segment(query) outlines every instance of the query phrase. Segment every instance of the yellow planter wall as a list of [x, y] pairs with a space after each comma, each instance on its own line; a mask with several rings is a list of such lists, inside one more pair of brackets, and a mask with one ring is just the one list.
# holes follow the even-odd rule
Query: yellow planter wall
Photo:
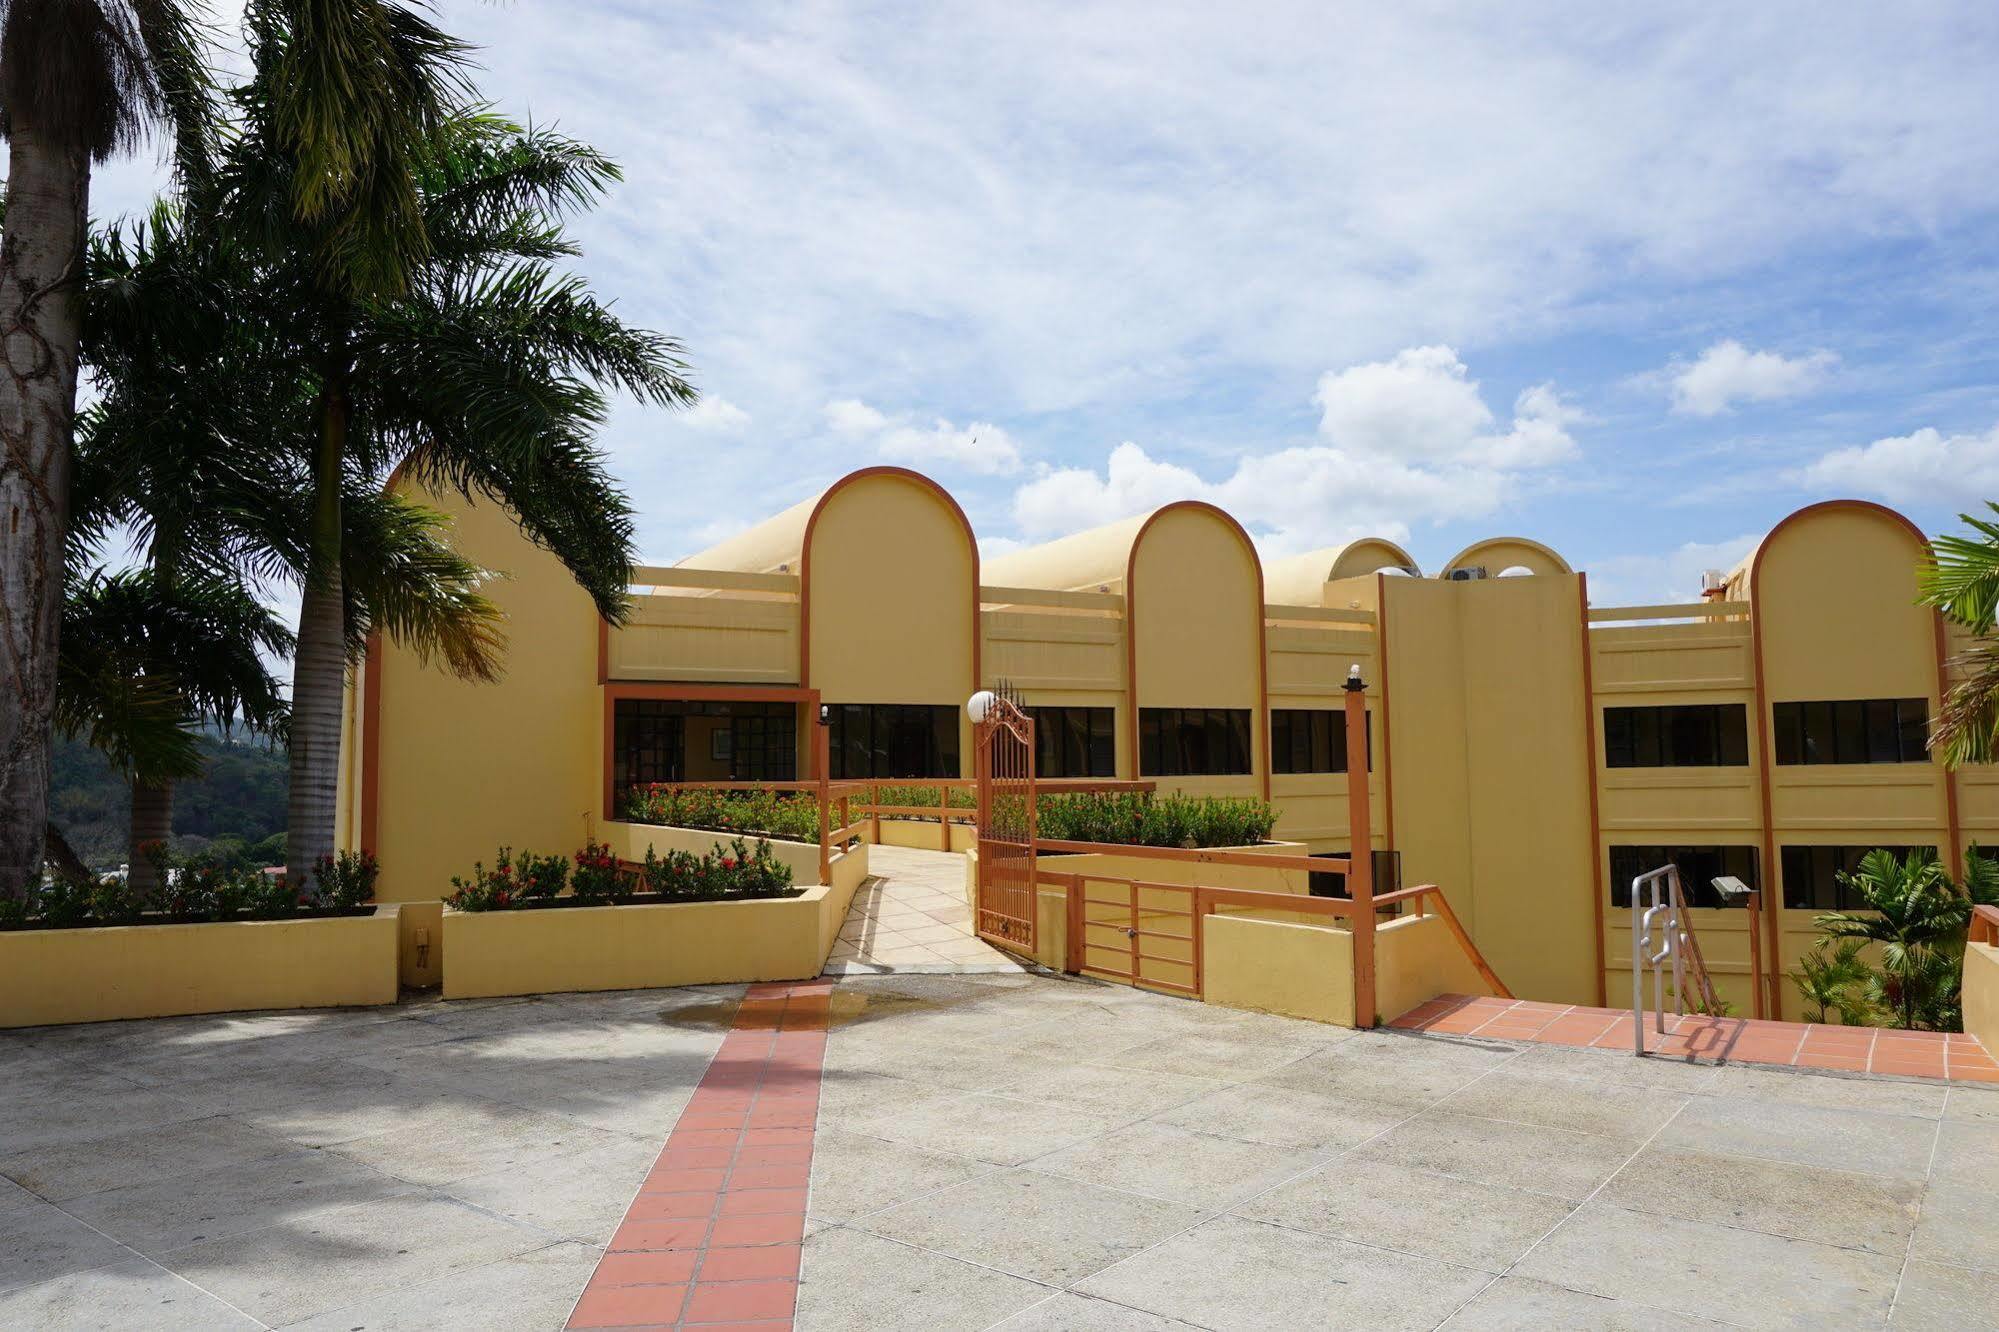
[[1377, 1009], [1384, 1023], [1441, 994], [1484, 995], [1494, 993], [1455, 939], [1442, 917], [1434, 914], [1421, 917], [1406, 916], [1378, 927], [1375, 934]]
[[1355, 1025], [1352, 934], [1340, 929], [1241, 917], [1207, 916], [1203, 940], [1206, 1002], [1347, 1026]]
[[1999, 949], [1987, 944], [1969, 944], [1965, 952], [1962, 998], [1963, 1027], [1965, 1032], [1977, 1037], [1988, 1051], [1999, 1051]]
[[442, 987], [445, 998], [656, 988], [696, 984], [804, 979], [819, 975], [838, 925], [827, 931], [826, 922], [845, 914], [835, 889], [821, 884], [797, 898], [734, 902], [711, 902], [472, 913], [445, 910], [444, 927], [450, 961]]
[[364, 917], [0, 932], [0, 1028], [265, 1009], [381, 1005], [395, 1002], [398, 995], [398, 912], [390, 905]]

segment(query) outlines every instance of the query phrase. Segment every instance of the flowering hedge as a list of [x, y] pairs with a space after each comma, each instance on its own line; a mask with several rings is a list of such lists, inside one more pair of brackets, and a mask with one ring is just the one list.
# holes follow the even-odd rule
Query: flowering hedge
[[139, 849], [155, 872], [157, 886], [147, 890], [113, 877], [85, 883], [57, 876], [50, 884], [31, 886], [25, 898], [0, 897], [0, 929], [67, 928], [112, 925], [203, 923], [247, 919], [261, 920], [356, 912], [372, 899], [380, 865], [372, 854], [341, 853], [317, 861], [312, 886], [300, 893], [281, 876], [251, 870], [227, 868], [206, 857], [180, 858], [159, 842], [147, 842]]
[[796, 896], [804, 890], [793, 887], [790, 867], [775, 857], [766, 841], [750, 845], [739, 839], [699, 857], [690, 852], [670, 851], [661, 857], [649, 845], [645, 861], [627, 871], [607, 847], [593, 841], [573, 855], [573, 867], [560, 856], [542, 856], [500, 848], [492, 870], [477, 862], [470, 881], [456, 875], [444, 902], [458, 910], [472, 912], [519, 909], [537, 905], [585, 906], [650, 899], [671, 902], [742, 900]]
[[[947, 790], [949, 807], [959, 809], [976, 808], [976, 789], [969, 787], [944, 788], [936, 785], [908, 784], [885, 784], [876, 788], [873, 803], [888, 806], [909, 806], [936, 809]], [[891, 818], [917, 818], [921, 816], [883, 816]]]
[[1275, 823], [1276, 813], [1268, 803], [1258, 799], [1230, 797], [1153, 796], [1143, 793], [1042, 794], [1037, 800], [1037, 832], [1043, 839], [1168, 847], [1203, 848], [1255, 845], [1268, 839]]
[[817, 842], [819, 835], [817, 799], [808, 794], [765, 791], [737, 792], [653, 785], [634, 788], [626, 795], [622, 814], [627, 821], [735, 833], [739, 832], [794, 841]]

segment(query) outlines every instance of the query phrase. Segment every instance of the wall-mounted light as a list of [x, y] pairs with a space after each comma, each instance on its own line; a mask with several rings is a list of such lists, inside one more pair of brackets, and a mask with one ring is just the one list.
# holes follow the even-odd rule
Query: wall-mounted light
[[821, 703], [818, 712], [818, 723], [822, 726], [829, 726], [831, 718], [831, 710], [830, 705]]
[[982, 724], [988, 720], [998, 700], [996, 694], [989, 690], [981, 690], [972, 695], [966, 705], [967, 714], [974, 725]]
[[1359, 663], [1352, 663], [1349, 668], [1344, 687], [1347, 692], [1362, 692], [1365, 688]]

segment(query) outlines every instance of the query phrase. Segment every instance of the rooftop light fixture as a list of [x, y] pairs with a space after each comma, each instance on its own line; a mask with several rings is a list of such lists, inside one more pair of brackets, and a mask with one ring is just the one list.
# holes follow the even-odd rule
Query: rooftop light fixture
[[1344, 687], [1347, 692], [1362, 692], [1365, 688], [1360, 665], [1356, 662], [1350, 665]]

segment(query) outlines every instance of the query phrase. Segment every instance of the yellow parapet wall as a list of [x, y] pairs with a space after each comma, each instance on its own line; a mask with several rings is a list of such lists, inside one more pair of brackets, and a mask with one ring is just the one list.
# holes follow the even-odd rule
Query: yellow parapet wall
[[1486, 995], [1494, 993], [1451, 933], [1442, 916], [1434, 915], [1406, 916], [1380, 926], [1375, 933], [1377, 1011], [1381, 1021], [1389, 1022], [1441, 994]]
[[447, 958], [443, 984], [445, 998], [656, 988], [694, 984], [805, 979], [818, 976], [866, 869], [865, 851], [859, 848], [835, 860], [832, 885], [813, 885], [795, 898], [520, 910], [468, 913], [447, 909], [442, 916]]
[[1999, 1054], [1999, 949], [1989, 944], [1967, 944], [1964, 961], [1962, 996], [1963, 1030], [1981, 1040], [1987, 1051]]
[[1209, 915], [1203, 922], [1204, 1000], [1209, 1003], [1347, 1026], [1355, 1025], [1352, 934], [1342, 929], [1233, 916]]
[[398, 996], [398, 908], [389, 904], [364, 917], [30, 930], [0, 933], [0, 1028], [251, 1010], [393, 1004]]

